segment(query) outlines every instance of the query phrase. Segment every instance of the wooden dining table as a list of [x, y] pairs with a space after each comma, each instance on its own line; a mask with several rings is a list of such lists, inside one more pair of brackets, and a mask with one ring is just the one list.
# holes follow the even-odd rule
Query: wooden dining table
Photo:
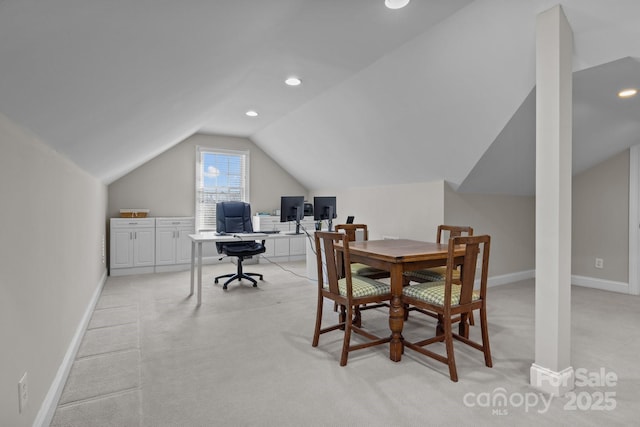
[[[390, 351], [390, 359], [394, 361], [400, 361], [403, 353], [403, 343], [402, 332], [404, 320], [404, 306], [402, 300], [402, 291], [405, 284], [404, 272], [446, 265], [448, 250], [448, 243], [441, 243], [427, 242], [405, 239], [390, 239], [386, 240], [373, 240], [353, 242], [349, 242], [349, 252], [351, 261], [361, 263], [390, 272], [390, 278], [392, 298], [390, 303], [389, 324], [391, 332]], [[464, 254], [464, 246], [455, 249], [455, 255], [460, 256], [459, 262]]]

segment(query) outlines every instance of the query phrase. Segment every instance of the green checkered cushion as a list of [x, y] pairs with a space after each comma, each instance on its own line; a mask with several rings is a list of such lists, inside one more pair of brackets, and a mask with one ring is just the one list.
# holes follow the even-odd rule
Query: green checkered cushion
[[[444, 305], [445, 299], [445, 282], [426, 282], [404, 287], [403, 290], [403, 295], [409, 297], [424, 301], [436, 305]], [[451, 306], [459, 304], [461, 287], [460, 285], [452, 284], [451, 301]], [[472, 296], [472, 300], [478, 300], [480, 297], [480, 292], [474, 289]]]
[[[390, 293], [390, 286], [386, 284], [373, 279], [356, 275], [352, 275], [352, 289], [353, 297], [365, 297], [369, 296], [382, 295]], [[347, 290], [346, 277], [338, 280], [339, 291], [341, 295], [346, 296], [346, 288]], [[328, 288], [328, 284], [323, 287]]]
[[[443, 267], [436, 267], [428, 269], [413, 271], [409, 271], [404, 273], [404, 275], [411, 278], [416, 281], [434, 282], [443, 281], [445, 280], [446, 271], [446, 267], [442, 266]], [[459, 279], [460, 275], [459, 270], [453, 270], [453, 279]]]
[[369, 266], [365, 264], [357, 263], [353, 263], [352, 262], [351, 267], [352, 274], [355, 274], [365, 276], [373, 274], [378, 274], [383, 273], [386, 271], [375, 268]]

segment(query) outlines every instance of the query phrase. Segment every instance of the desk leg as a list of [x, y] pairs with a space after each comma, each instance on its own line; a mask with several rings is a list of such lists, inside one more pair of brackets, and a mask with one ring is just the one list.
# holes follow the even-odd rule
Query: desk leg
[[198, 264], [197, 292], [197, 305], [199, 306], [201, 305], [202, 293], [202, 242], [198, 242], [198, 259], [197, 266]]
[[389, 325], [391, 330], [390, 357], [391, 361], [400, 361], [403, 353], [403, 342], [402, 333], [404, 318], [404, 309], [402, 301], [403, 275], [401, 265], [395, 263], [391, 269], [391, 289], [392, 297], [390, 305]]
[[189, 296], [192, 296], [194, 293], [194, 273], [196, 250], [196, 245], [195, 241], [192, 240], [191, 245], [191, 254], [190, 285], [190, 291]]

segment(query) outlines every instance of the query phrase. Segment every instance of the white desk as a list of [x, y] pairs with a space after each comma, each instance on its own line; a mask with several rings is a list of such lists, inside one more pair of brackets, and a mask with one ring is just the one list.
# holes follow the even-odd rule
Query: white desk
[[[206, 242], [220, 242], [243, 241], [266, 240], [269, 235], [265, 233], [239, 233], [224, 235], [219, 235], [214, 232], [204, 232], [197, 234], [190, 234], [189, 237], [192, 241], [191, 258], [190, 297], [194, 292], [194, 275], [196, 267], [196, 259], [197, 261], [197, 305], [201, 305], [202, 275], [202, 244]], [[196, 254], [196, 245], [197, 247], [197, 257]]]

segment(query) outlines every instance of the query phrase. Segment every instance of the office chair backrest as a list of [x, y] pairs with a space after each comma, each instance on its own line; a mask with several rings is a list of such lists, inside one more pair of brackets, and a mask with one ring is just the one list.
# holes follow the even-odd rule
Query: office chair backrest
[[249, 203], [239, 202], [221, 202], [216, 204], [216, 213], [217, 225], [216, 232], [237, 233], [249, 233], [253, 232], [251, 217], [251, 209]]

